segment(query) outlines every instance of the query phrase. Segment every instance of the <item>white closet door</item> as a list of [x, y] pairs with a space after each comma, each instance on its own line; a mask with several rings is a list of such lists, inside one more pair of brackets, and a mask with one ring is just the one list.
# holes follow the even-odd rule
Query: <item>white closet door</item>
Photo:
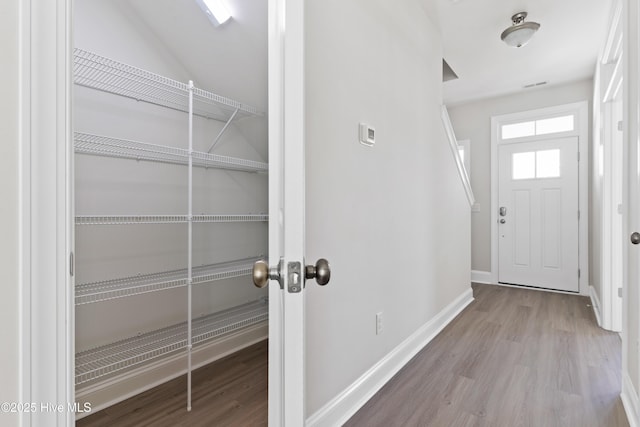
[[[275, 280], [270, 280], [269, 331], [269, 426], [303, 426], [305, 421], [304, 394], [304, 292], [301, 285], [304, 279], [300, 274], [303, 270], [297, 272], [289, 271], [292, 265], [304, 266], [304, 239], [305, 233], [304, 192], [305, 162], [304, 151], [304, 3], [296, 0], [269, 0], [269, 7], [269, 198], [269, 264], [273, 267], [282, 261], [280, 273], [284, 288]], [[300, 285], [296, 292], [290, 289], [293, 280], [297, 280]]]

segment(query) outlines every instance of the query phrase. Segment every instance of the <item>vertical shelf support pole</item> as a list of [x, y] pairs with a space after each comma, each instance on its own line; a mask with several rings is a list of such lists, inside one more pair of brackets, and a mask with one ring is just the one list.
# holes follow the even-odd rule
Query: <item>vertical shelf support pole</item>
[[207, 152], [207, 153], [211, 153], [211, 152], [215, 146], [219, 141], [224, 133], [235, 117], [239, 110], [239, 108], [236, 108], [232, 115], [231, 115], [229, 119], [216, 137]]
[[187, 411], [191, 411], [192, 395], [191, 397], [192, 387], [192, 285], [193, 279], [192, 272], [193, 241], [192, 243], [193, 227], [193, 92], [194, 88], [193, 81], [189, 80], [189, 87], [188, 136], [189, 149], [188, 166], [188, 244], [187, 283], [188, 288], [187, 291], [187, 317], [188, 315], [187, 324], [187, 357], [188, 361], [187, 374]]

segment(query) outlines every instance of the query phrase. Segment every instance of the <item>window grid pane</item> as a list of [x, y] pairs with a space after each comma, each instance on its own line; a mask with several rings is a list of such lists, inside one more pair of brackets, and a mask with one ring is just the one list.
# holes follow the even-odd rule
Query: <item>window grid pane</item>
[[525, 152], [523, 153], [513, 153], [512, 158], [512, 179], [514, 180], [531, 179], [535, 178], [536, 168], [535, 164], [536, 162], [536, 152]]
[[528, 122], [523, 122], [506, 125], [501, 126], [502, 139], [510, 139], [536, 135], [535, 134], [535, 121], [530, 121]]
[[547, 134], [565, 132], [574, 130], [574, 115], [567, 115], [569, 116], [564, 116], [538, 120], [536, 122], [536, 135], [543, 135]]
[[551, 150], [536, 151], [536, 178], [555, 178], [560, 177], [560, 149], [555, 149]]

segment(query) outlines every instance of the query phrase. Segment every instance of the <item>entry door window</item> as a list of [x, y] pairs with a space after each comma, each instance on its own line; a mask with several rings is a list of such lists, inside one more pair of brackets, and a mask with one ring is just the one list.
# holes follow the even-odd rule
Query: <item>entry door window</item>
[[570, 132], [575, 130], [575, 114], [572, 114], [536, 120], [525, 121], [502, 125], [501, 128], [501, 139], [506, 140], [536, 136]]
[[546, 150], [532, 151], [512, 154], [512, 180], [552, 178], [557, 178], [561, 176], [560, 171], [560, 149], [553, 149], [551, 150]]

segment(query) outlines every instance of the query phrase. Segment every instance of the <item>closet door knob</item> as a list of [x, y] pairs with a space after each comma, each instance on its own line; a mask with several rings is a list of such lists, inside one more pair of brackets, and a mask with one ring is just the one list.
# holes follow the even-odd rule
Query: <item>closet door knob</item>
[[630, 237], [630, 240], [632, 244], [636, 245], [640, 244], [640, 233], [638, 232], [633, 232]]
[[322, 286], [326, 285], [330, 280], [331, 275], [331, 271], [329, 263], [326, 259], [322, 258], [317, 261], [315, 265], [307, 265], [305, 268], [305, 279], [314, 279], [315, 277], [317, 283]]
[[254, 263], [253, 270], [253, 281], [255, 286], [259, 288], [263, 288], [267, 285], [269, 278], [269, 268], [267, 263], [263, 260], [259, 260]]
[[268, 263], [263, 260], [259, 260], [254, 263], [253, 270], [253, 281], [256, 287], [260, 288], [264, 288], [268, 284], [269, 280], [278, 280], [282, 288], [282, 279], [280, 274], [282, 265], [282, 261], [279, 262], [278, 266], [274, 267], [269, 267]]

